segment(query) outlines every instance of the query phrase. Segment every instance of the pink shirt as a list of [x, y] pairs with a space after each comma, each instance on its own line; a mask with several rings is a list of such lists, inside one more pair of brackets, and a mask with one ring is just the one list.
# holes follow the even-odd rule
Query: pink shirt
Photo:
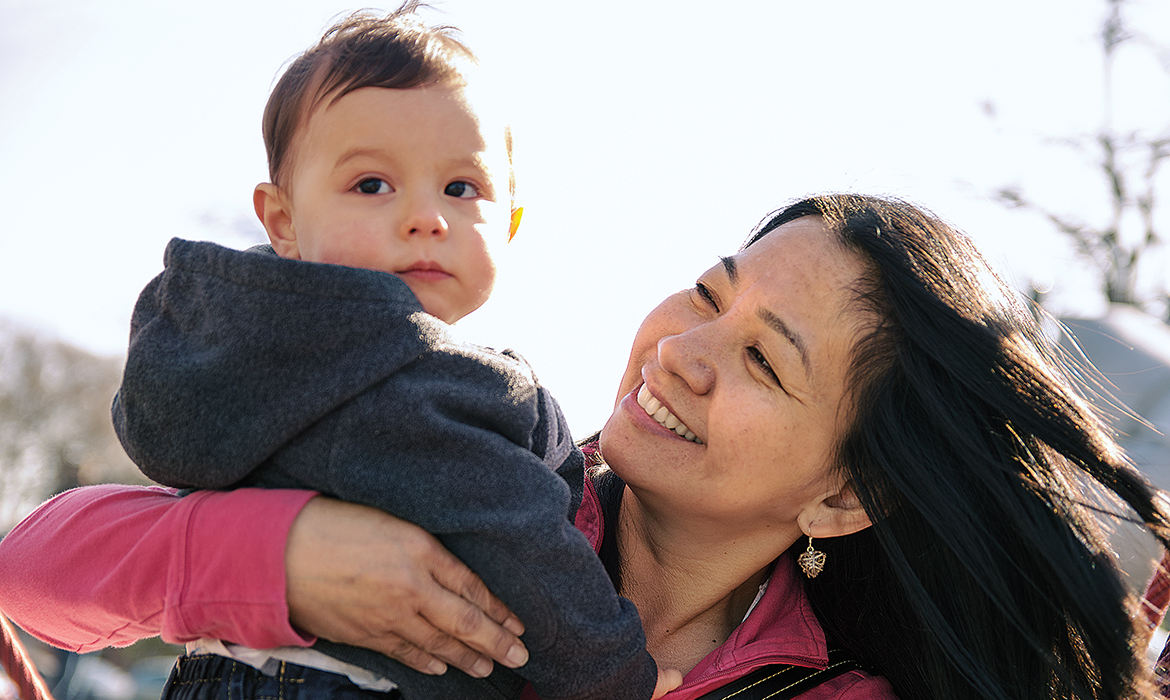
[[164, 641], [179, 644], [205, 637], [220, 638], [260, 649], [283, 645], [306, 646], [316, 640], [299, 633], [290, 626], [285, 598], [284, 551], [290, 524], [314, 492], [244, 489], [228, 492], [199, 492], [180, 498], [173, 490], [156, 487], [101, 485], [70, 490], [44, 503], [0, 541], [0, 609], [29, 633], [58, 647], [78, 652], [128, 645], [140, 639], [160, 635]]
[[[316, 641], [290, 627], [285, 597], [284, 554], [290, 524], [314, 493], [304, 491], [244, 489], [227, 492], [198, 492], [181, 498], [165, 488], [106, 485], [75, 489], [47, 501], [0, 542], [0, 608], [21, 627], [52, 645], [79, 652], [124, 645], [159, 634], [168, 643], [184, 643], [208, 636], [260, 649], [278, 646], [307, 646]], [[681, 687], [667, 696], [672, 700], [692, 700], [762, 665], [780, 663], [822, 667], [827, 663], [827, 645], [792, 562], [782, 559], [759, 603], [728, 640], [688, 672]], [[886, 700], [895, 698], [887, 681], [853, 670], [803, 694], [801, 700]], [[599, 504], [590, 484], [575, 523], [598, 547], [602, 524]]]

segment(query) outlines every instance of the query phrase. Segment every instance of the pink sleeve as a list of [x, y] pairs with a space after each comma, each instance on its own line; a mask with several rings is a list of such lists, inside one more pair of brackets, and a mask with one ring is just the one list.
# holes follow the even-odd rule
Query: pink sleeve
[[161, 635], [165, 642], [181, 643], [202, 637], [219, 638], [258, 648], [286, 645], [306, 646], [314, 641], [291, 628], [285, 597], [284, 553], [289, 528], [301, 509], [315, 494], [307, 491], [246, 489], [227, 492], [196, 492], [183, 497], [161, 487], [101, 485], [74, 489], [44, 503], [0, 541], [0, 610], [33, 635], [60, 648], [83, 652], [110, 646], [124, 646], [143, 638]]

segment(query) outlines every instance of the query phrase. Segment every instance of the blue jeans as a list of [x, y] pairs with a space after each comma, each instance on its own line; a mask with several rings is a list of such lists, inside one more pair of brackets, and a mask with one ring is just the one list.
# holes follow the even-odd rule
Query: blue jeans
[[191, 657], [183, 656], [179, 658], [164, 689], [162, 699], [167, 700], [305, 700], [321, 698], [334, 698], [340, 700], [396, 700], [402, 696], [397, 690], [382, 692], [362, 689], [343, 675], [283, 662], [276, 676], [267, 676], [251, 666], [218, 655], [200, 655]]

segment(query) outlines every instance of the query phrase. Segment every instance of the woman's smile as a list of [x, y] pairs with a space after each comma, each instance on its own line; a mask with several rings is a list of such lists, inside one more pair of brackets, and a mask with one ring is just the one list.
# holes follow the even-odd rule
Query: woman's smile
[[650, 416], [661, 425], [687, 440], [702, 445], [702, 441], [696, 437], [694, 433], [664, 405], [658, 399], [652, 395], [648, 388], [643, 384], [637, 395], [637, 403]]

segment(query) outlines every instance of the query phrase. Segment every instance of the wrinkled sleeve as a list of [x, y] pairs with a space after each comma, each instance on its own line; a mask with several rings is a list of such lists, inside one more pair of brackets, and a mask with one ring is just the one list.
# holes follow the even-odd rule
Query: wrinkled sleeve
[[[272, 485], [297, 485], [390, 512], [431, 532], [526, 624], [523, 640], [532, 657], [518, 672], [545, 698], [640, 700], [651, 697], [657, 675], [635, 606], [618, 594], [591, 545], [570, 519], [582, 500], [584, 455], [574, 447], [563, 414], [524, 365], [498, 354], [453, 345], [427, 355], [346, 404], [272, 457], [270, 477], [289, 479]], [[318, 648], [335, 657], [395, 679], [404, 697], [455, 697], [454, 687], [474, 698], [476, 682], [463, 675], [427, 676], [371, 651], [322, 642]]]
[[219, 638], [258, 648], [286, 645], [304, 646], [313, 643], [290, 626], [286, 601], [284, 556], [289, 528], [302, 507], [316, 494], [309, 491], [246, 489], [229, 492], [200, 491], [181, 497], [169, 488], [101, 485], [73, 489], [45, 502], [0, 541], [0, 609], [26, 631], [55, 646], [80, 653], [160, 635], [168, 643], [182, 643], [203, 637]]

